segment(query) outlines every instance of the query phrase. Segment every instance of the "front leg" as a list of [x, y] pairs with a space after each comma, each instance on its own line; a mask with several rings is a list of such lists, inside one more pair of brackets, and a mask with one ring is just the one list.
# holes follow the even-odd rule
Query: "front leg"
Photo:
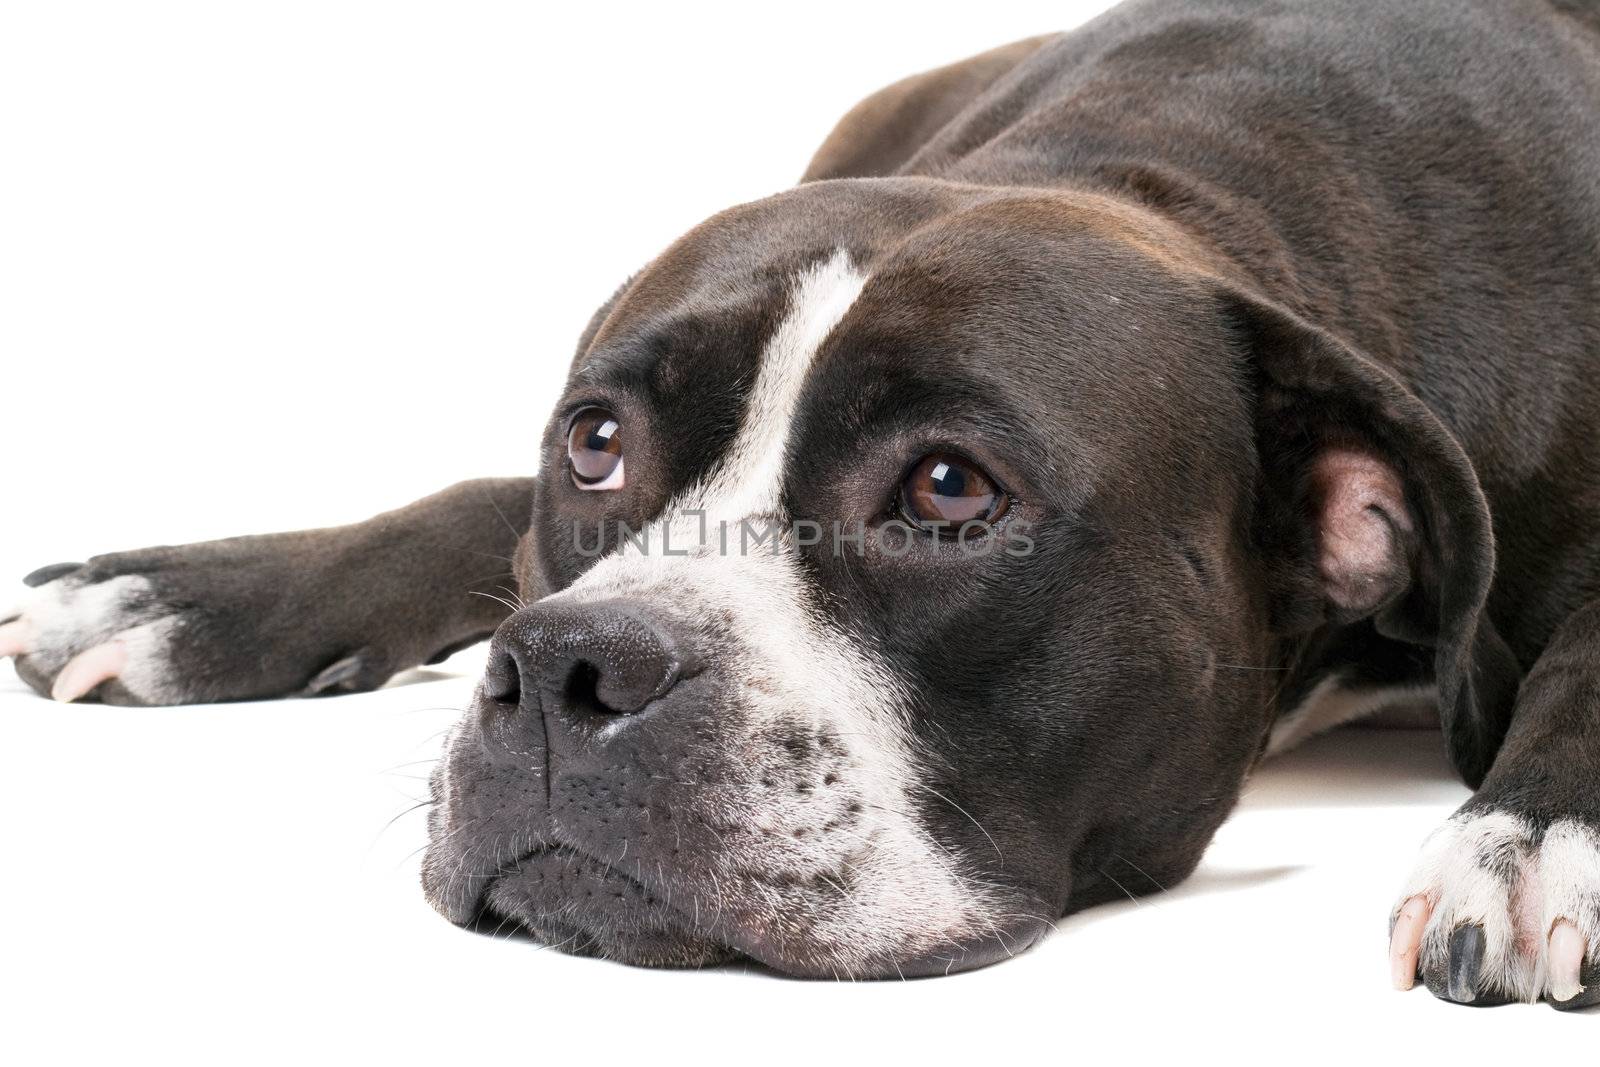
[[376, 688], [399, 670], [437, 659], [489, 635], [510, 610], [512, 557], [531, 516], [534, 479], [489, 479], [465, 482], [395, 511], [349, 526], [123, 552], [41, 569], [25, 580], [35, 589], [29, 604], [0, 625], [0, 655], [16, 656], [16, 673], [37, 691], [66, 702], [88, 696], [116, 704], [145, 705], [196, 703]]
[[1430, 840], [1392, 918], [1391, 955], [1397, 985], [1408, 988], [1419, 971], [1433, 994], [1459, 1003], [1484, 1004], [1545, 999], [1559, 1009], [1600, 1004], [1600, 603], [1591, 603], [1568, 619], [1522, 684], [1509, 734], [1481, 788]]

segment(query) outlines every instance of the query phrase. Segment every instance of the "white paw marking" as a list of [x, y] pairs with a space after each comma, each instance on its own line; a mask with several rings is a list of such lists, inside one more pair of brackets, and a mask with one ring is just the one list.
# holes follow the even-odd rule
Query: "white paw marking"
[[[150, 599], [151, 582], [139, 575], [127, 575], [89, 584], [68, 576], [41, 585], [22, 606], [16, 628], [32, 668], [47, 677], [56, 677], [77, 654], [117, 640], [127, 653], [117, 677], [128, 692], [141, 701], [160, 703], [172, 698], [169, 647], [177, 622]], [[81, 696], [82, 692], [65, 695], [66, 700]]]
[[1527, 821], [1505, 812], [1455, 816], [1430, 836], [1396, 909], [1418, 895], [1427, 899], [1432, 911], [1420, 944], [1423, 965], [1446, 966], [1450, 935], [1460, 926], [1479, 923], [1485, 932], [1485, 954], [1478, 987], [1531, 1003], [1555, 990], [1559, 999], [1569, 999], [1573, 991], [1564, 977], [1551, 974], [1549, 940], [1559, 921], [1570, 923], [1584, 937], [1589, 963], [1600, 959], [1600, 835], [1585, 825], [1569, 820], [1556, 821], [1539, 839]]

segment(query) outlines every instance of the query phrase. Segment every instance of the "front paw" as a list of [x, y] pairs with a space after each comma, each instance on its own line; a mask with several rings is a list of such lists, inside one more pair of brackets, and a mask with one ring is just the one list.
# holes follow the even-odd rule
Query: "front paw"
[[1460, 812], [1427, 839], [1416, 869], [1391, 917], [1391, 962], [1396, 986], [1408, 989], [1419, 973], [1434, 996], [1463, 1004], [1488, 1005], [1543, 999], [1564, 1010], [1600, 1003], [1600, 835], [1587, 821], [1567, 818], [1544, 823], [1499, 810]]
[[23, 581], [36, 589], [25, 605], [0, 626], [0, 656], [14, 656], [17, 674], [35, 690], [61, 701], [74, 701], [92, 692], [108, 702], [128, 704], [172, 703], [181, 699], [180, 682], [172, 666], [170, 652], [179, 618], [155, 596], [150, 578], [135, 574], [100, 576], [87, 564], [61, 564], [37, 570]]
[[[357, 598], [343, 597], [321, 569], [295, 566], [265, 538], [121, 553], [41, 569], [24, 580], [34, 589], [22, 609], [0, 623], [0, 656], [14, 656], [17, 675], [38, 692], [63, 702], [88, 698], [119, 705], [171, 705], [373, 689], [396, 670], [395, 658], [378, 650], [366, 636], [370, 629]], [[333, 609], [350, 604], [348, 618]]]

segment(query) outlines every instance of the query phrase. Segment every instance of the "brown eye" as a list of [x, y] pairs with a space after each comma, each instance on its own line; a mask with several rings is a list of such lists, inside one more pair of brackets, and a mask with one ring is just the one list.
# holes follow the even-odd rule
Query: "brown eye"
[[611, 412], [598, 408], [589, 408], [579, 412], [572, 422], [568, 433], [567, 450], [574, 483], [582, 490], [610, 490], [622, 488], [624, 481], [624, 461], [619, 423]]
[[1007, 501], [996, 485], [981, 469], [953, 455], [936, 453], [925, 457], [917, 463], [902, 485], [901, 506], [908, 520], [935, 530], [944, 525], [954, 535], [963, 524], [970, 522], [988, 523], [998, 519], [1004, 513]]

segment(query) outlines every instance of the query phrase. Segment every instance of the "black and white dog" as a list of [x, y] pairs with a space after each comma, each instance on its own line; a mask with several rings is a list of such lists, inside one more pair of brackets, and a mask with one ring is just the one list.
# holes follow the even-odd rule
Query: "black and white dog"
[[[693, 966], [742, 955], [799, 976], [911, 976], [977, 966], [1021, 950], [1065, 913], [1114, 896], [1119, 865], [1148, 887], [1189, 874], [1258, 758], [1296, 738], [1404, 700], [1435, 707], [1453, 762], [1477, 794], [1431, 838], [1391, 917], [1395, 980], [1463, 1003], [1600, 1001], [1600, 0], [1137, 0], [1069, 35], [1027, 40], [890, 86], [847, 114], [794, 190], [714, 216], [638, 273], [592, 319], [546, 433], [540, 478], [470, 482], [356, 526], [115, 554], [35, 572], [33, 601], [0, 632], [22, 678], [57, 699], [159, 705], [361, 689], [492, 635], [488, 671], [437, 772], [425, 891], [451, 921], [514, 920], [551, 943], [640, 963]], [[484, 595], [506, 583], [492, 559], [514, 557], [515, 611]]]

